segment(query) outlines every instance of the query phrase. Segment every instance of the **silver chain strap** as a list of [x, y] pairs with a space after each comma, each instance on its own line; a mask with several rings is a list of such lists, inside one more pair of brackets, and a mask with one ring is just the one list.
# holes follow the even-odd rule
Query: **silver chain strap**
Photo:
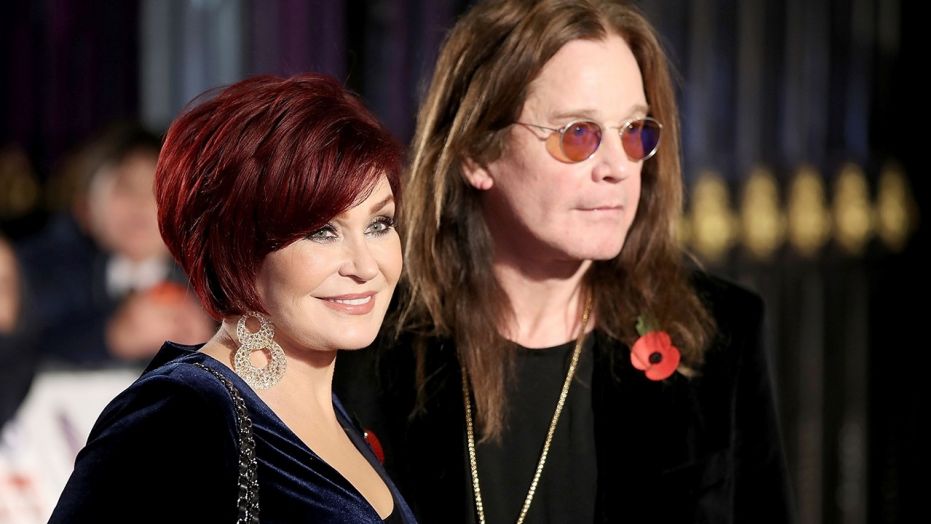
[[257, 462], [255, 454], [255, 444], [252, 432], [252, 422], [247, 410], [245, 403], [238, 390], [229, 379], [219, 372], [200, 363], [195, 363], [194, 365], [214, 375], [226, 388], [232, 397], [237, 419], [238, 432], [239, 436], [238, 493], [237, 501], [238, 513], [237, 524], [254, 524], [259, 522], [259, 500], [257, 470]]

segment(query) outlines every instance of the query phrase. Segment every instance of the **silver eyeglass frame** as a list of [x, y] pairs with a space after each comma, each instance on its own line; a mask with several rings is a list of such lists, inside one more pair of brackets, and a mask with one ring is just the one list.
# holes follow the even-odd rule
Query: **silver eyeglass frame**
[[[559, 133], [559, 148], [561, 153], [567, 160], [556, 158], [559, 161], [566, 163], [578, 163], [583, 162], [591, 158], [599, 149], [603, 138], [605, 129], [616, 129], [623, 142], [623, 134], [629, 127], [632, 123], [640, 121], [649, 121], [654, 123], [658, 126], [659, 132], [659, 137], [653, 149], [641, 159], [632, 161], [644, 161], [654, 156], [658, 150], [663, 135], [662, 131], [663, 127], [662, 123], [651, 117], [637, 117], [625, 120], [618, 126], [603, 126], [596, 121], [589, 119], [580, 119], [574, 120], [559, 128], [555, 128], [534, 124], [522, 122], [514, 122], [513, 125], [520, 125], [529, 128], [534, 128], [551, 132], [547, 136], [541, 137], [535, 133], [533, 133], [535, 137], [544, 142], [550, 139], [553, 133]], [[596, 125], [602, 132], [602, 136], [599, 140], [598, 144], [589, 156], [584, 159], [576, 161], [569, 160], [569, 157], [563, 148], [563, 140], [565, 132], [577, 123], [590, 123]], [[630, 156], [625, 149], [624, 151], [630, 160]]]

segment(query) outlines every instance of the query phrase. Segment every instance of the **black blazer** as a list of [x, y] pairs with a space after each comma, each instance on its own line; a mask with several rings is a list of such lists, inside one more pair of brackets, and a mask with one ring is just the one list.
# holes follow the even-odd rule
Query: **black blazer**
[[[652, 382], [630, 364], [629, 347], [595, 330], [592, 388], [598, 471], [595, 522], [654, 523], [783, 523], [792, 521], [785, 465], [779, 435], [770, 376], [761, 341], [763, 305], [759, 297], [736, 286], [703, 275], [695, 278], [696, 289], [710, 307], [720, 331], [697, 378], [688, 379], [677, 373], [663, 382]], [[474, 513], [468, 474], [460, 371], [451, 342], [438, 340], [429, 347], [426, 366], [426, 406], [415, 413], [414, 354], [403, 341], [375, 352], [369, 351], [340, 354], [335, 389], [363, 426], [375, 432], [385, 448], [385, 465], [422, 523], [471, 522]]]

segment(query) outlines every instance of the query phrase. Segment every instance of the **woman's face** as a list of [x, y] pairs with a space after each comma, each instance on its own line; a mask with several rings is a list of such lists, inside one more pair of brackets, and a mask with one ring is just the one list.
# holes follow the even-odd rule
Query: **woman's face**
[[355, 207], [335, 217], [324, 227], [312, 234], [266, 256], [256, 278], [257, 291], [276, 328], [276, 341], [286, 350], [318, 350], [357, 349], [370, 345], [378, 332], [401, 271], [402, 259], [399, 236], [393, 226], [395, 205], [392, 192], [386, 178], [382, 177], [370, 195]]
[[528, 262], [532, 259], [570, 261], [611, 259], [620, 252], [636, 212], [640, 194], [642, 161], [631, 161], [625, 153], [616, 126], [633, 117], [646, 116], [648, 112], [641, 73], [631, 50], [622, 38], [612, 35], [601, 41], [576, 40], [567, 44], [554, 55], [531, 85], [518, 122], [556, 128], [581, 119], [596, 121], [604, 131], [600, 146], [591, 158], [578, 163], [564, 163], [551, 156], [542, 140], [551, 132], [511, 125], [508, 142], [501, 157], [488, 165], [465, 168], [467, 178], [475, 187], [486, 190], [483, 199], [483, 213], [495, 243], [496, 258], [509, 257], [516, 262]]

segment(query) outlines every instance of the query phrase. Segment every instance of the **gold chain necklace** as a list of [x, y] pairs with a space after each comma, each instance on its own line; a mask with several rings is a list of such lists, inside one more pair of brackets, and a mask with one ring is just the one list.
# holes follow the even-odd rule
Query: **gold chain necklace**
[[[546, 461], [556, 427], [565, 403], [572, 380], [579, 360], [585, 336], [585, 332], [592, 309], [592, 302], [590, 298], [586, 303], [582, 316], [580, 330], [572, 355], [569, 368], [553, 415], [531, 484], [517, 520], [517, 524], [523, 524], [532, 501]], [[466, 373], [462, 372], [462, 379], [466, 424], [467, 444], [476, 509], [479, 524], [485, 524], [485, 520], [478, 473], [469, 385]]]

